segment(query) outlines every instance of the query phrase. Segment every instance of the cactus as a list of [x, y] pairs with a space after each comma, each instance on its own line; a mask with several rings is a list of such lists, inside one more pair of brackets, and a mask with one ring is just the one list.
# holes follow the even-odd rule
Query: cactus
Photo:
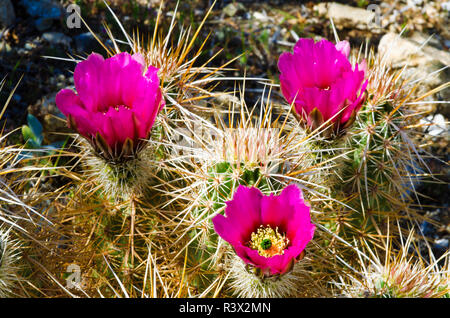
[[14, 287], [19, 279], [19, 270], [18, 261], [20, 257], [20, 246], [17, 240], [11, 238], [10, 230], [6, 230], [2, 227], [0, 227], [0, 298], [3, 298], [14, 295]]
[[[229, 246], [218, 238], [212, 227], [211, 218], [225, 210], [225, 202], [231, 200], [236, 189], [240, 185], [256, 187], [266, 194], [277, 193], [287, 184], [296, 183], [304, 189], [307, 196], [319, 200], [329, 192], [320, 180], [329, 163], [316, 165], [316, 155], [310, 152], [309, 141], [317, 135], [307, 136], [302, 129], [291, 130], [285, 122], [280, 122], [280, 117], [272, 118], [273, 104], [261, 105], [259, 114], [249, 111], [242, 97], [231, 104], [227, 124], [220, 116], [216, 116], [217, 126], [205, 126], [202, 122], [198, 122], [196, 127], [186, 128], [183, 135], [188, 136], [189, 140], [185, 140], [186, 148], [180, 159], [179, 152], [171, 160], [185, 184], [174, 196], [175, 201], [186, 201], [183, 212], [188, 222], [185, 229], [186, 241], [189, 245], [188, 266], [194, 270], [190, 273], [192, 285], [200, 291], [208, 289], [214, 291], [213, 283], [218, 282], [225, 268], [244, 268], [233, 264]], [[269, 291], [274, 285], [269, 283], [268, 287], [260, 287], [261, 295], [280, 295], [280, 290]], [[293, 276], [287, 276], [282, 279], [286, 284], [293, 287], [298, 275], [294, 272]], [[234, 275], [234, 282], [238, 278], [252, 279], [252, 272], [247, 276], [241, 273]], [[247, 294], [236, 292], [242, 296]], [[187, 132], [192, 132], [190, 137]]]
[[411, 207], [411, 203], [419, 198], [415, 188], [427, 173], [427, 168], [413, 139], [416, 133], [415, 126], [422, 116], [405, 106], [415, 100], [412, 94], [414, 90], [406, 91], [410, 82], [402, 80], [398, 74], [393, 72], [382, 61], [382, 57], [375, 58], [372, 52], [369, 58], [368, 96], [365, 104], [359, 113], [353, 125], [344, 137], [339, 141], [346, 154], [339, 164], [337, 171], [337, 181], [332, 185], [333, 197], [346, 204], [331, 212], [329, 226], [341, 236], [350, 239], [355, 236], [362, 240], [367, 239], [373, 243], [378, 242], [377, 236], [383, 235], [387, 224], [399, 218], [417, 220], [419, 216]]
[[90, 146], [81, 140], [80, 145], [83, 153], [82, 157], [85, 168], [85, 176], [86, 180], [93, 180], [97, 185], [101, 185], [102, 191], [109, 199], [117, 202], [129, 200], [133, 196], [138, 196], [143, 194], [152, 183], [157, 172], [157, 168], [155, 164], [158, 153], [157, 148], [148, 145], [138, 153], [130, 160], [115, 162], [109, 162], [91, 152]]
[[261, 275], [248, 266], [237, 256], [231, 257], [229, 268], [231, 282], [229, 288], [234, 296], [249, 298], [277, 298], [297, 296], [301, 289], [300, 285], [305, 280], [301, 278], [301, 274], [304, 269], [304, 264], [301, 262], [296, 263], [293, 267], [291, 271], [283, 275], [279, 275], [267, 277]]
[[[342, 279], [341, 283], [337, 284], [339, 290], [346, 295], [352, 297], [387, 298], [436, 298], [447, 297], [450, 293], [450, 284], [448, 275], [449, 257], [448, 251], [438, 260], [432, 258], [429, 262], [421, 256], [420, 252], [413, 244], [414, 231], [410, 231], [409, 235], [405, 242], [401, 242], [399, 250], [395, 248], [391, 237], [386, 241], [386, 251], [380, 253], [373, 251], [365, 257], [360, 256], [356, 272], [349, 275], [347, 279]], [[440, 260], [444, 260], [444, 264], [442, 268], [438, 265]]]
[[[50, 296], [171, 297], [236, 296], [241, 297], [289, 297], [310, 296], [431, 297], [448, 295], [448, 277], [441, 276], [434, 259], [429, 267], [422, 258], [415, 262], [404, 246], [400, 254], [393, 247], [401, 238], [405, 219], [419, 220], [410, 204], [418, 197], [413, 186], [427, 172], [413, 136], [418, 117], [405, 106], [415, 101], [407, 84], [370, 55], [367, 92], [358, 92], [357, 106], [341, 127], [339, 121], [328, 131], [321, 112], [312, 110], [309, 115], [311, 125], [300, 124], [301, 117], [291, 113], [293, 104], [278, 117], [270, 95], [263, 94], [260, 104], [250, 107], [245, 104], [243, 90], [239, 98], [214, 91], [209, 85], [218, 79], [223, 67], [196, 66], [206, 41], [193, 51], [204, 20], [194, 32], [181, 30], [177, 45], [172, 45], [176, 8], [167, 34], [156, 28], [147, 46], [141, 46], [140, 36], [126, 38], [133, 52], [141, 54], [146, 65], [157, 66], [163, 95], [167, 102], [150, 134], [135, 140], [125, 139], [119, 148], [108, 148], [101, 137], [78, 141], [77, 154], [68, 149], [66, 155], [81, 159], [71, 166], [54, 170], [65, 183], [48, 188], [49, 175], [36, 175], [31, 168], [23, 173], [29, 178], [26, 197], [40, 213], [27, 215], [34, 222], [25, 222], [19, 239], [26, 237], [28, 250], [24, 259], [33, 269], [29, 275], [37, 294]], [[314, 228], [305, 251], [289, 258], [282, 270], [236, 256], [238, 248], [214, 231], [213, 220], [224, 217], [226, 205], [243, 185], [266, 195], [276, 195], [295, 185], [301, 188]], [[282, 255], [288, 248], [287, 234], [264, 223], [251, 234], [246, 246], [264, 257]], [[81, 266], [83, 280], [76, 290], [68, 290], [63, 284], [68, 275], [65, 271], [72, 263]], [[11, 270], [3, 270], [6, 258], [0, 259], [0, 297], [2, 284], [11, 286]], [[29, 145], [42, 142], [31, 126], [23, 129]], [[106, 49], [110, 55], [120, 54], [119, 46], [108, 28], [113, 46]], [[0, 252], [11, 250], [11, 240], [0, 235]], [[0, 160], [12, 161], [10, 154], [0, 146]], [[1, 222], [12, 223], [14, 214], [7, 212]], [[219, 96], [230, 103], [224, 114]], [[21, 181], [14, 177], [11, 183], [19, 190]], [[325, 98], [321, 98], [322, 112], [326, 115]], [[26, 214], [17, 214], [21, 227]], [[397, 221], [399, 230], [388, 233]], [[331, 87], [320, 87], [325, 96]], [[0, 161], [0, 173], [8, 165]], [[393, 243], [386, 246], [383, 239], [392, 239]], [[156, 23], [157, 27], [162, 15], [160, 11]], [[313, 105], [319, 97], [309, 99]], [[119, 103], [115, 109], [125, 111]]]

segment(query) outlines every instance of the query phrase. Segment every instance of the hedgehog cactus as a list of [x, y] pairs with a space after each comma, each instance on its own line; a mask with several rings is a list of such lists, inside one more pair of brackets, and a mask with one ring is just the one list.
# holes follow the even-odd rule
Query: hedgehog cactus
[[[419, 220], [409, 205], [416, 196], [414, 186], [425, 168], [411, 136], [418, 117], [406, 107], [414, 101], [406, 84], [371, 54], [367, 62], [350, 58], [350, 44], [345, 41], [334, 44], [326, 40], [301, 39], [291, 52], [282, 53], [279, 61], [281, 92], [286, 100], [278, 117], [269, 96], [263, 93], [259, 106], [247, 107], [242, 91], [240, 98], [211, 90], [206, 86], [219, 78], [221, 69], [208, 66], [213, 57], [198, 68], [194, 63], [199, 60], [206, 40], [199, 43], [200, 50], [193, 52], [203, 21], [190, 38], [190, 30], [182, 31], [175, 47], [172, 34], [177, 13], [175, 9], [168, 34], [161, 34], [157, 27], [145, 48], [138, 37], [125, 36], [134, 55], [122, 52], [108, 28], [114, 49], [105, 46], [110, 57], [106, 59], [94, 53], [76, 66], [74, 74], [76, 92], [66, 88], [57, 94], [56, 103], [76, 132], [82, 154], [63, 154], [79, 159], [89, 171], [77, 169], [78, 161], [68, 170], [54, 168], [69, 181], [54, 192], [39, 193], [47, 186], [45, 177], [27, 178], [27, 199], [39, 208], [38, 219], [31, 213], [19, 238], [26, 237], [30, 257], [26, 258], [39, 274], [37, 292], [50, 295], [173, 297], [237, 296], [241, 297], [356, 296], [391, 297], [414, 296], [426, 297], [448, 295], [448, 277], [439, 277], [437, 267], [412, 262], [405, 245], [399, 257], [390, 257], [398, 251], [391, 248], [402, 240], [403, 215]], [[0, 297], [11, 292], [16, 248], [9, 236], [0, 231]], [[79, 264], [84, 276], [77, 290], [68, 291], [57, 279], [66, 277], [65, 267], [69, 264]], [[0, 222], [9, 223], [26, 218], [10, 213]], [[232, 102], [224, 113], [216, 96]], [[389, 231], [395, 223], [401, 224], [394, 234]], [[27, 169], [24, 173], [30, 177], [36, 169]], [[14, 157], [0, 152], [0, 159]], [[383, 240], [396, 239], [387, 246]], [[41, 222], [47, 215], [52, 222]]]
[[[412, 101], [410, 92], [406, 91], [404, 82], [386, 66], [381, 57], [374, 61], [373, 52], [369, 58], [370, 68], [364, 60], [360, 71], [357, 63], [352, 70], [349, 59], [350, 47], [344, 40], [335, 46], [325, 40], [316, 43], [312, 40], [300, 39], [294, 49], [294, 53], [282, 53], [279, 61], [281, 89], [288, 102], [293, 103], [296, 116], [308, 130], [320, 130], [327, 131], [326, 138], [311, 143], [312, 150], [323, 149], [322, 156], [315, 156], [318, 163], [331, 160], [337, 163], [336, 178], [329, 178], [334, 198], [344, 203], [341, 208], [345, 213], [330, 211], [339, 221], [335, 222], [330, 218], [330, 226], [335, 229], [337, 224], [345, 224], [346, 220], [360, 233], [373, 234], [378, 224], [383, 222], [382, 215], [398, 216], [398, 211], [408, 209], [408, 205], [415, 194], [415, 185], [423, 171], [423, 164], [411, 135], [414, 131], [408, 126], [418, 120], [414, 114], [406, 109], [405, 104]], [[316, 69], [315, 76], [306, 81], [301, 75], [312, 71]], [[326, 70], [331, 69], [335, 70], [329, 75]], [[331, 130], [326, 126], [333, 126]]]
[[[405, 242], [402, 242], [398, 250], [394, 248], [392, 239], [388, 239], [386, 249], [381, 255], [376, 254], [372, 250], [369, 257], [364, 258], [360, 256], [356, 267], [359, 272], [350, 274], [348, 280], [344, 280], [336, 284], [341, 292], [348, 296], [355, 297], [384, 298], [448, 298], [450, 294], [450, 283], [448, 275], [449, 263], [449, 250], [437, 260], [433, 259], [428, 261], [424, 259], [419, 250], [414, 246], [413, 242], [414, 232], [410, 231], [409, 235]], [[410, 255], [411, 250], [414, 250], [415, 259]], [[444, 261], [442, 267], [438, 266], [439, 261]]]
[[[272, 104], [262, 105], [260, 113], [256, 115], [249, 111], [242, 98], [240, 101], [231, 105], [227, 124], [217, 115], [218, 124], [207, 128], [199, 127], [188, 129], [182, 134], [186, 136], [188, 131], [194, 132], [188, 145], [192, 147], [189, 151], [185, 147], [182, 159], [175, 155], [172, 161], [185, 183], [185, 187], [175, 194], [175, 200], [180, 201], [189, 198], [184, 210], [187, 219], [191, 220], [186, 228], [187, 238], [190, 247], [188, 261], [189, 266], [195, 269], [191, 274], [195, 287], [203, 291], [218, 279], [218, 275], [223, 269], [232, 267], [229, 249], [217, 236], [212, 227], [211, 218], [224, 212], [227, 202], [232, 200], [239, 186], [253, 187], [267, 194], [279, 193], [287, 184], [296, 183], [306, 190], [308, 196], [321, 196], [320, 189], [326, 189], [320, 181], [324, 167], [314, 167], [315, 159], [308, 146], [309, 137], [302, 130], [294, 134], [286, 128], [286, 123], [280, 123], [278, 118], [272, 119]], [[260, 295], [279, 295], [279, 291], [271, 293], [267, 290]], [[288, 285], [293, 282], [288, 278]]]
[[403, 206], [408, 202], [418, 177], [413, 174], [418, 172], [419, 163], [416, 162], [416, 154], [405, 139], [407, 132], [405, 128], [407, 122], [400, 109], [396, 110], [387, 100], [383, 105], [369, 106], [360, 116], [355, 126], [354, 134], [348, 139], [348, 147], [355, 150], [348, 160], [342, 174], [345, 178], [343, 184], [345, 193], [350, 193], [358, 191], [359, 209], [363, 211], [371, 210], [380, 211], [394, 211]]
[[[369, 57], [369, 68], [363, 61], [362, 74], [356, 65], [353, 71], [349, 66], [349, 47], [340, 42], [334, 47], [324, 40], [318, 43], [301, 39], [294, 49], [294, 53], [284, 53], [279, 60], [281, 89], [287, 101], [293, 105], [295, 116], [307, 131], [319, 130], [322, 138], [313, 140], [310, 144], [312, 151], [322, 149], [321, 155], [315, 155], [315, 164], [332, 161], [336, 166], [325, 180], [330, 186], [332, 200], [319, 207], [326, 213], [321, 220], [326, 229], [336, 235], [332, 240], [324, 242], [327, 248], [338, 250], [339, 256], [351, 262], [357, 257], [355, 247], [347, 243], [359, 241], [365, 249], [380, 244], [379, 237], [386, 234], [387, 225], [404, 216], [416, 221], [418, 216], [410, 207], [411, 200], [418, 199], [415, 189], [416, 184], [424, 174], [426, 168], [413, 139], [415, 125], [420, 117], [405, 106], [420, 99], [411, 97], [415, 87], [402, 80], [400, 76], [389, 69], [381, 56], [375, 59], [373, 52]], [[332, 67], [336, 71], [346, 69], [339, 77], [321, 73], [321, 65], [327, 65], [326, 56], [338, 56], [330, 60], [336, 64]], [[318, 70], [311, 79], [304, 80], [298, 76], [314, 69]], [[333, 93], [334, 88], [347, 85], [348, 80], [348, 89]], [[349, 93], [345, 103], [340, 104], [339, 100]], [[309, 51], [304, 51], [303, 46], [312, 47]], [[347, 67], [337, 67], [339, 63], [347, 65]], [[328, 122], [322, 119], [326, 113]], [[349, 110], [353, 110], [353, 114], [349, 116]], [[314, 62], [310, 66], [308, 59]]]
[[[400, 216], [400, 212], [413, 212], [408, 208], [411, 201], [418, 198], [415, 188], [427, 169], [416, 145], [413, 141], [414, 131], [414, 125], [418, 120], [418, 115], [405, 106], [412, 101], [410, 92], [406, 90], [407, 84], [378, 60], [374, 61], [372, 56], [372, 65], [369, 72], [368, 98], [367, 103], [357, 118], [345, 141], [345, 147], [353, 152], [341, 164], [339, 173], [341, 181], [335, 188], [338, 196], [342, 195], [349, 206], [358, 211], [355, 219], [360, 219], [359, 224], [382, 223], [388, 215], [393, 219]], [[373, 218], [371, 222], [366, 222], [371, 214]]]

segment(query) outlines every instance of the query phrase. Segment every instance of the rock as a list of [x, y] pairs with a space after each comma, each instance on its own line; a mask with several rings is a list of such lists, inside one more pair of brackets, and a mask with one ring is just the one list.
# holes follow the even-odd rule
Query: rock
[[30, 51], [34, 49], [35, 47], [36, 49], [36, 45], [35, 44], [31, 42], [27, 42], [26, 44], [25, 42], [24, 49]]
[[53, 24], [54, 19], [44, 18], [40, 18], [35, 20], [35, 25], [38, 30], [38, 31], [42, 32], [50, 28]]
[[270, 22], [273, 22], [273, 19], [269, 16], [267, 14], [264, 10], [261, 12], [256, 12], [258, 11], [253, 12], [252, 17], [255, 20], [262, 23], [262, 24], [266, 24]]
[[47, 32], [42, 35], [43, 39], [53, 45], [62, 45], [66, 47], [69, 47], [72, 40], [71, 38], [67, 36], [62, 33], [58, 32]]
[[0, 55], [7, 55], [11, 53], [12, 52], [12, 48], [6, 41], [2, 40], [0, 40]]
[[51, 94], [43, 97], [41, 101], [40, 110], [39, 116], [43, 118], [42, 124], [45, 132], [53, 132], [51, 133], [46, 133], [46, 139], [50, 142], [56, 142], [61, 140], [61, 136], [57, 134], [54, 134], [54, 132], [62, 132], [66, 133], [71, 131], [68, 129], [65, 117], [61, 112], [56, 106], [55, 101], [56, 93]]
[[228, 16], [231, 17], [235, 16], [239, 11], [245, 11], [245, 9], [244, 5], [238, 2], [236, 3], [231, 3], [227, 5], [223, 8], [223, 13]]
[[0, 27], [7, 27], [14, 23], [16, 18], [15, 15], [14, 8], [10, 0], [0, 0]]
[[54, 20], [58, 20], [64, 15], [64, 11], [62, 6], [57, 2], [53, 0], [38, 0], [40, 1], [32, 0], [21, 0], [20, 3], [23, 7], [24, 6], [28, 14], [36, 19], [35, 21], [35, 25], [38, 30], [42, 32], [48, 29], [52, 26]]
[[[394, 68], [399, 68], [406, 67], [402, 75], [406, 78], [424, 79], [417, 94], [423, 93], [431, 89], [448, 82], [450, 79], [450, 53], [436, 48], [430, 45], [423, 45], [428, 37], [418, 34], [413, 34], [411, 38], [403, 38], [394, 33], [388, 33], [381, 38], [378, 48], [379, 54], [385, 54], [386, 62]], [[439, 93], [444, 101], [450, 100], [450, 89], [448, 88]]]
[[81, 53], [90, 53], [94, 51], [98, 51], [101, 46], [95, 38], [90, 32], [86, 32], [76, 36], [74, 38], [77, 51]]
[[57, 2], [53, 0], [38, 0], [40, 1], [32, 0], [21, 0], [20, 3], [23, 7], [24, 6], [28, 14], [33, 17], [52, 19], [59, 19], [63, 14], [63, 7]]
[[425, 34], [417, 32], [414, 32], [409, 39], [413, 41], [418, 45], [421, 46], [425, 43], [427, 43], [423, 50], [429, 55], [434, 56], [443, 64], [450, 65], [450, 53], [443, 51], [444, 47], [442, 44], [442, 38], [438, 35], [434, 35], [431, 37]]
[[425, 124], [424, 130], [430, 135], [433, 136], [437, 136], [445, 134], [448, 130], [447, 129], [447, 124], [445, 119], [443, 115], [441, 114], [435, 114], [437, 115], [432, 115], [428, 116], [420, 121], [421, 124]]
[[441, 238], [443, 239], [439, 239], [435, 240], [433, 247], [433, 249], [435, 249], [444, 252], [449, 249], [449, 239], [445, 238]]
[[[333, 2], [331, 3], [324, 3], [322, 2], [314, 7], [314, 10], [318, 12], [318, 13], [332, 19], [336, 27], [344, 26], [342, 27], [357, 27], [361, 29], [367, 29], [372, 28], [377, 25], [375, 23], [376, 13], [373, 11], [354, 7]], [[371, 30], [375, 30], [375, 28]]]
[[408, 66], [417, 66], [433, 61], [439, 62], [445, 65], [450, 65], [450, 53], [442, 51], [428, 45], [421, 47], [422, 43], [418, 42], [424, 37], [416, 36], [411, 38], [411, 39], [399, 37], [398, 34], [392, 33], [388, 33], [382, 37], [379, 44], [378, 49], [380, 53], [387, 53], [387, 62], [395, 68], [402, 67], [408, 64]]

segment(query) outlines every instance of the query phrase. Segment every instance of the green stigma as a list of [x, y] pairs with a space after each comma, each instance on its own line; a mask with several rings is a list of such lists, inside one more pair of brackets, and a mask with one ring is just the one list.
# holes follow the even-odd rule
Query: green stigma
[[266, 257], [271, 257], [275, 255], [282, 255], [289, 244], [289, 240], [283, 235], [278, 232], [278, 228], [272, 229], [270, 225], [265, 226], [261, 225], [256, 231], [251, 234], [251, 239], [248, 244], [250, 248], [258, 251], [259, 255]]
[[260, 243], [262, 249], [265, 250], [267, 250], [271, 248], [272, 244], [271, 240], [269, 239], [264, 239], [261, 243], [261, 245]]

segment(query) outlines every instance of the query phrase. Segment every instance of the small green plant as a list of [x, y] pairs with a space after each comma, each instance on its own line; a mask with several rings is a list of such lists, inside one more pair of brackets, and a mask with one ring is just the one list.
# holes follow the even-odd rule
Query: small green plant
[[48, 145], [43, 145], [44, 139], [43, 133], [43, 129], [42, 125], [36, 117], [28, 113], [27, 118], [27, 125], [22, 125], [22, 135], [24, 139], [24, 148], [27, 149], [22, 151], [19, 155], [19, 159], [31, 158], [34, 156], [47, 155], [51, 155], [61, 148], [62, 148], [66, 141], [60, 141], [54, 142]]

